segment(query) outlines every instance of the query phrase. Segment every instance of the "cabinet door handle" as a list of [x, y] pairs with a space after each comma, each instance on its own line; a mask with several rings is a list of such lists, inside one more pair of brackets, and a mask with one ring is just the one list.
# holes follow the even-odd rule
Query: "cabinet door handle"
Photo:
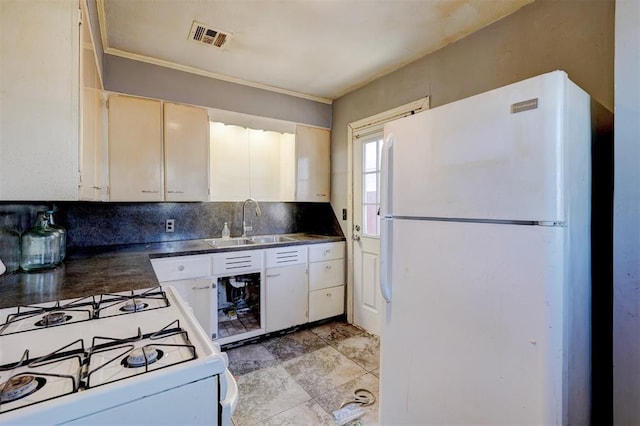
[[210, 287], [208, 284], [207, 286], [197, 287], [192, 287], [192, 290], [200, 290], [209, 289]]
[[100, 186], [91, 186], [92, 189], [100, 190], [104, 189]]
[[267, 274], [266, 277], [269, 278], [279, 277], [281, 275], [279, 274]]
[[182, 194], [185, 192], [183, 191], [177, 191], [169, 190], [168, 193], [175, 194]]
[[151, 193], [153, 194], [158, 193], [161, 191], [155, 190], [141, 190], [142, 193]]
[[186, 268], [185, 267], [184, 265], [179, 265], [177, 269], [179, 270], [177, 271], [182, 271]]

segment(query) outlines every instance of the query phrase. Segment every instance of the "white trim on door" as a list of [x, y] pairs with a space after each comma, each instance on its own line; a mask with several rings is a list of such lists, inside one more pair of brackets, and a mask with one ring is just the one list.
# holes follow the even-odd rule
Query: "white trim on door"
[[386, 122], [422, 111], [430, 108], [430, 97], [426, 96], [410, 103], [352, 122], [347, 125], [348, 168], [347, 177], [347, 206], [349, 206], [347, 217], [346, 236], [348, 258], [347, 265], [347, 298], [346, 303], [347, 321], [353, 323], [354, 314], [353, 297], [353, 282], [354, 278], [353, 251], [353, 214], [354, 210], [353, 201], [353, 140], [355, 135], [366, 133], [374, 127], [383, 126]]

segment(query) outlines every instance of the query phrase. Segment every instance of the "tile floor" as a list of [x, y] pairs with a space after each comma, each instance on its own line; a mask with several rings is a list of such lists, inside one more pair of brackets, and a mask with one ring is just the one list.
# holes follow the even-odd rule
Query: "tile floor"
[[[344, 402], [352, 399], [354, 391], [359, 388], [369, 389], [378, 398], [379, 354], [379, 338], [351, 325], [340, 322], [331, 322], [310, 328], [303, 329], [255, 343], [226, 350], [230, 361], [229, 367], [238, 382], [240, 396], [233, 420], [234, 426], [261, 425], [336, 425], [332, 412]], [[359, 420], [362, 425], [377, 425], [377, 402], [362, 409], [366, 412]]]

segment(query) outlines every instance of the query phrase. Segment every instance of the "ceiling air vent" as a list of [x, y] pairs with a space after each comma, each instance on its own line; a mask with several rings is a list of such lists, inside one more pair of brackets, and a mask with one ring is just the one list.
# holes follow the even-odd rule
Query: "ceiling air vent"
[[224, 32], [207, 26], [194, 20], [189, 35], [189, 39], [195, 42], [221, 48], [231, 37], [231, 33]]

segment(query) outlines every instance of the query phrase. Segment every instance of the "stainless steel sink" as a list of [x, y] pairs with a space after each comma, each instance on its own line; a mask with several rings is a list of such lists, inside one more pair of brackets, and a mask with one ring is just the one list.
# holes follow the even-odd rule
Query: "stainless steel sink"
[[294, 239], [289, 237], [278, 235], [263, 235], [259, 236], [254, 236], [250, 238], [254, 243], [259, 244], [277, 243], [282, 242], [288, 242], [295, 241]]
[[243, 237], [238, 237], [227, 239], [218, 238], [206, 239], [202, 240], [213, 247], [229, 247], [250, 245], [259, 244], [269, 244], [296, 241], [294, 238], [278, 235], [259, 235], [261, 236]]
[[255, 244], [251, 239], [240, 237], [235, 238], [225, 239], [220, 238], [206, 239], [203, 241], [214, 247], [227, 247], [248, 245]]

